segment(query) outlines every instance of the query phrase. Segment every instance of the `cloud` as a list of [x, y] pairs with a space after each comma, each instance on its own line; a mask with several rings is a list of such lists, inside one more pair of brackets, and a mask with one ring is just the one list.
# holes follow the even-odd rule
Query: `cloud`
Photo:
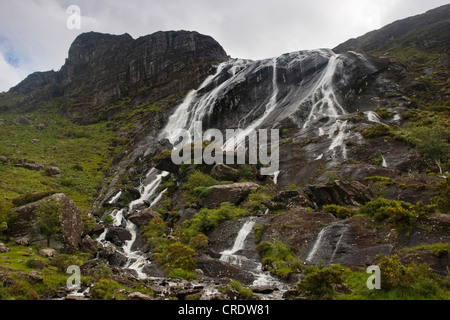
[[20, 76], [20, 71], [10, 65], [5, 59], [2, 53], [0, 51], [0, 91], [5, 91], [9, 89], [11, 87], [17, 84], [22, 78], [21, 74]]
[[[399, 19], [424, 12], [435, 7], [446, 4], [446, 0], [317, 0], [313, 1], [299, 0], [133, 0], [126, 1], [120, 0], [1, 0], [0, 5], [0, 50], [4, 60], [11, 61], [21, 77], [35, 71], [57, 70], [63, 65], [71, 43], [82, 32], [94, 31], [115, 34], [128, 33], [135, 38], [163, 30], [194, 30], [211, 36], [217, 40], [232, 57], [255, 59], [269, 58], [283, 53], [307, 49], [334, 47], [350, 38], [359, 36]], [[81, 30], [69, 30], [66, 26], [66, 21], [69, 16], [65, 10], [74, 3], [81, 8]], [[0, 83], [0, 91], [9, 89], [5, 85]]]

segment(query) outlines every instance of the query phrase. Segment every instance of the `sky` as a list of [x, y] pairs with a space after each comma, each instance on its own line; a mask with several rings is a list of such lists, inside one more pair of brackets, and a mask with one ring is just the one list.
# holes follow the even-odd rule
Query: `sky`
[[[186, 30], [197, 31], [211, 36], [219, 42], [228, 54], [234, 58], [261, 59], [277, 56], [284, 53], [316, 48], [332, 48], [351, 38], [357, 37], [397, 20], [412, 16], [449, 3], [449, 0], [271, 0], [55, 0], [0, 0], [0, 92], [7, 91], [31, 73], [37, 71], [59, 70], [67, 57], [71, 43], [80, 33], [92, 31], [114, 34], [122, 34], [127, 33], [136, 38], [159, 31], [178, 30]], [[80, 12], [71, 10], [73, 5], [79, 8]]]

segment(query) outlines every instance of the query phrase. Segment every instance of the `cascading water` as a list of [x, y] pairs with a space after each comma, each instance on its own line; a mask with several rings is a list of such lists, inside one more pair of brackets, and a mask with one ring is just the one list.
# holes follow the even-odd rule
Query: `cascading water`
[[[273, 299], [281, 299], [282, 296], [285, 289], [287, 289], [286, 285], [275, 278], [268, 271], [263, 271], [261, 262], [255, 258], [255, 247], [248, 244], [254, 243], [254, 239], [250, 236], [258, 218], [254, 217], [249, 218], [246, 218], [246, 220], [239, 231], [235, 240], [232, 248], [222, 251], [221, 254], [220, 260], [237, 266], [247, 270], [255, 276], [255, 279], [252, 285], [256, 287], [267, 286], [278, 289], [264, 298]], [[250, 252], [250, 254], [246, 254], [246, 250]]]
[[[147, 202], [153, 198], [161, 182], [162, 178], [168, 175], [168, 172], [162, 172], [158, 173], [158, 169], [152, 168], [147, 174], [144, 181], [140, 185], [139, 190], [141, 195], [139, 199], [130, 202], [127, 208], [115, 209], [112, 213], [114, 227], [119, 227], [123, 226], [131, 234], [131, 239], [126, 241], [119, 249], [126, 258], [126, 262], [123, 268], [127, 270], [131, 270], [135, 274], [137, 278], [146, 278], [147, 276], [143, 271], [144, 267], [151, 263], [145, 255], [138, 250], [132, 249], [135, 243], [138, 235], [138, 230], [137, 226], [125, 217], [125, 213], [129, 215], [138, 207], [145, 206]], [[114, 245], [106, 240], [105, 237], [108, 231], [106, 227], [104, 231], [96, 240], [106, 247]], [[166, 190], [163, 190], [158, 196], [151, 201], [150, 208], [157, 204]], [[108, 203], [112, 204], [116, 203], [123, 191], [119, 191]]]
[[331, 223], [327, 226], [321, 229], [312, 246], [305, 260], [311, 263], [315, 264], [321, 262], [325, 264], [332, 264], [335, 260], [337, 254], [342, 243], [344, 235], [347, 231], [348, 227], [345, 221], [337, 221]]

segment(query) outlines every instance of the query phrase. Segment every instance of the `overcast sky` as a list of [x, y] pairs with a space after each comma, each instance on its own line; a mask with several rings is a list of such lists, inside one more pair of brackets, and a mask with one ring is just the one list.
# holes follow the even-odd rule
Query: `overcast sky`
[[[80, 33], [94, 31], [115, 34], [129, 33], [134, 39], [161, 30], [192, 30], [212, 36], [221, 44], [229, 55], [236, 58], [261, 59], [277, 56], [283, 53], [307, 49], [332, 48], [353, 37], [359, 36], [399, 19], [422, 13], [450, 2], [446, 0], [267, 0], [54, 0], [0, 0], [0, 91], [6, 91], [34, 71], [59, 70], [64, 63], [71, 43]], [[77, 5], [81, 11], [81, 29], [68, 29], [67, 24], [68, 17], [67, 8], [71, 5]]]

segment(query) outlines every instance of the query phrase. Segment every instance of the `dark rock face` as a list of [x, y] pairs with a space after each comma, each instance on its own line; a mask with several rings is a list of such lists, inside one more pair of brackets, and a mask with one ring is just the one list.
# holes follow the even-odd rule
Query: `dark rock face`
[[330, 183], [321, 185], [311, 186], [307, 188], [307, 192], [313, 200], [319, 207], [327, 204], [348, 205], [354, 205], [363, 204], [371, 200], [373, 197], [369, 188], [361, 183], [356, 181], [335, 181]]
[[120, 227], [110, 227], [112, 228], [108, 228], [104, 239], [113, 243], [118, 246], [122, 246], [125, 242], [132, 239], [131, 233], [129, 231], [124, 228]]

